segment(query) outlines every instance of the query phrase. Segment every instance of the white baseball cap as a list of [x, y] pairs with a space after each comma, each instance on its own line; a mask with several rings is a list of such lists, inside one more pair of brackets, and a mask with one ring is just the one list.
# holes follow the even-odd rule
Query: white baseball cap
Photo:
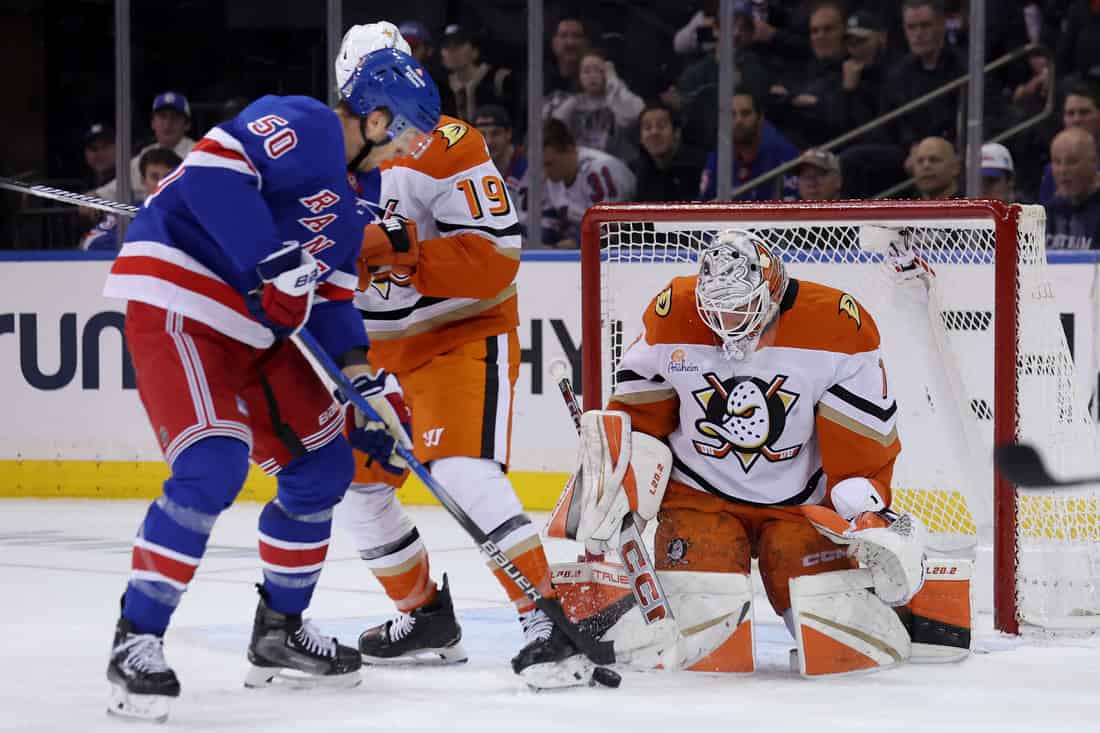
[[987, 143], [981, 147], [981, 161], [982, 175], [988, 177], [999, 177], [1007, 173], [1014, 174], [1014, 163], [1010, 153], [1006, 147], [998, 143]]

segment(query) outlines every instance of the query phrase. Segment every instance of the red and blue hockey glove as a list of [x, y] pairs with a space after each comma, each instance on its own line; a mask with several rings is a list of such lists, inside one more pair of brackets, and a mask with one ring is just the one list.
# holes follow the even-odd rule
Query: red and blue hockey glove
[[291, 336], [303, 326], [309, 317], [314, 291], [319, 275], [319, 269], [313, 256], [302, 249], [298, 242], [288, 242], [283, 247], [257, 263], [256, 271], [262, 282], [261, 286], [246, 295], [245, 300], [250, 313], [265, 326], [271, 329], [279, 339]]
[[[395, 452], [398, 443], [411, 450], [411, 412], [405, 402], [402, 389], [395, 376], [383, 370], [373, 371], [366, 365], [344, 369], [355, 388], [363, 396], [382, 420], [370, 420], [356, 408], [349, 415], [349, 426], [348, 439], [353, 447], [380, 463], [383, 469], [394, 474], [401, 474], [407, 467], [407, 463]], [[353, 375], [349, 371], [359, 372]]]

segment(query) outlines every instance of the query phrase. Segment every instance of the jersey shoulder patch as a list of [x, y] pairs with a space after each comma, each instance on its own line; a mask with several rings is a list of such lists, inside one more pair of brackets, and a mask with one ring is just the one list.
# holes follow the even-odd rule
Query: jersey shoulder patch
[[443, 116], [433, 131], [430, 143], [416, 155], [403, 156], [384, 164], [383, 169], [400, 167], [407, 168], [437, 179], [443, 179], [460, 174], [484, 163], [491, 163], [484, 137], [475, 127], [464, 121], [451, 117]]
[[670, 344], [715, 344], [715, 337], [699, 316], [695, 304], [695, 288], [696, 276], [676, 277], [652, 299], [643, 316], [647, 344], [665, 343]]
[[852, 294], [814, 282], [799, 280], [797, 293], [793, 305], [781, 315], [774, 345], [830, 351], [851, 354], [874, 350], [879, 346], [879, 333], [872, 317]]

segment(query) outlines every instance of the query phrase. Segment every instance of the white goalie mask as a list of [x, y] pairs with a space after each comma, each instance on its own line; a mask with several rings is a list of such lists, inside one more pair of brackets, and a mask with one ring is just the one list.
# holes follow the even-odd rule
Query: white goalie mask
[[356, 70], [361, 59], [368, 54], [381, 49], [392, 48], [412, 56], [411, 48], [394, 24], [386, 21], [380, 21], [372, 24], [352, 25], [342, 39], [340, 49], [334, 63], [337, 90], [341, 89]]
[[778, 314], [780, 305], [789, 281], [783, 263], [759, 237], [743, 230], [731, 229], [719, 233], [713, 243], [702, 253], [695, 291], [697, 310], [703, 321], [721, 340], [726, 357], [741, 360], [753, 353], [763, 332]]

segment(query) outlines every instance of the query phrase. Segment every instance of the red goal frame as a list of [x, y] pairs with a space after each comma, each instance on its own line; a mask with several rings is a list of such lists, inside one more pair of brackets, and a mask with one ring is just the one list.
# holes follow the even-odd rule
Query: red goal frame
[[[959, 199], [931, 201], [863, 201], [739, 203], [632, 203], [595, 205], [586, 212], [581, 225], [581, 282], [582, 344], [597, 344], [596, 348], [582, 348], [582, 378], [584, 409], [601, 409], [603, 372], [600, 300], [601, 226], [613, 222], [674, 222], [678, 221], [711, 222], [718, 226], [744, 220], [757, 222], [830, 221], [857, 221], [882, 218], [916, 222], [941, 219], [964, 219], [991, 221], [995, 229], [994, 294], [994, 445], [1016, 441], [1018, 419], [1016, 370], [1019, 303], [1018, 272], [1019, 206], [988, 200]], [[1017, 553], [1017, 521], [1016, 490], [994, 466], [994, 625], [1008, 634], [1019, 634], [1016, 587]]]

